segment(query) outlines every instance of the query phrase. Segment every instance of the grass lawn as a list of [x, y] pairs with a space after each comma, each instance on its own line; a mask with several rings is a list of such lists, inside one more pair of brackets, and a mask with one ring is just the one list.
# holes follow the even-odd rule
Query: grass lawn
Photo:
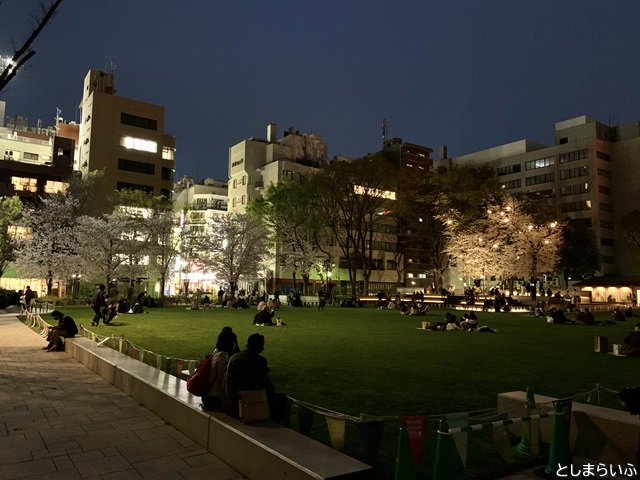
[[[479, 325], [489, 325], [500, 333], [432, 332], [415, 329], [423, 317], [402, 316], [396, 311], [380, 311], [373, 308], [355, 309], [329, 307], [325, 310], [283, 307], [280, 312], [285, 327], [258, 327], [251, 325], [255, 310], [236, 310], [218, 309], [191, 311], [183, 307], [152, 309], [141, 315], [120, 315], [114, 326], [90, 327], [93, 310], [88, 307], [59, 307], [62, 311], [99, 335], [122, 335], [137, 346], [175, 358], [196, 359], [212, 351], [218, 334], [224, 325], [232, 326], [243, 347], [249, 334], [259, 332], [266, 337], [265, 355], [271, 366], [271, 377], [277, 389], [296, 399], [349, 415], [430, 415], [495, 408], [497, 393], [532, 388], [535, 393], [557, 397], [567, 397], [591, 390], [598, 383], [617, 391], [626, 386], [640, 385], [639, 359], [594, 353], [594, 335], [609, 336], [609, 344], [621, 343], [636, 321], [602, 326], [569, 326], [548, 324], [545, 319], [516, 314], [479, 313]], [[379, 478], [392, 478], [399, 421], [386, 424], [379, 463]], [[432, 422], [420, 463], [420, 472], [428, 472], [433, 465], [436, 423]], [[347, 422], [347, 453], [362, 458], [362, 450], [355, 426]], [[327, 442], [326, 428], [321, 419], [315, 418], [312, 436]], [[600, 399], [602, 405], [617, 408], [616, 394], [603, 393]], [[429, 321], [444, 319], [445, 310], [435, 309]], [[611, 313], [596, 314], [596, 320], [611, 320]], [[477, 447], [477, 455], [484, 455], [485, 447]]]

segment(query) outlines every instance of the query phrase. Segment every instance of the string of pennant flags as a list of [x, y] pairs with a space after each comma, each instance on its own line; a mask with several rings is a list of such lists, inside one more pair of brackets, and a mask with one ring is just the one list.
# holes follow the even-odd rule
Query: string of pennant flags
[[[410, 452], [415, 466], [421, 456], [427, 424], [436, 424], [445, 418], [449, 428], [448, 434], [452, 436], [461, 459], [466, 464], [468, 433], [489, 427], [493, 428], [496, 447], [501, 455], [509, 450], [508, 439], [506, 432], [507, 425], [535, 418], [543, 418], [553, 415], [553, 401], [517, 404], [508, 407], [484, 409], [466, 412], [410, 416], [387, 415], [379, 416], [362, 413], [356, 416], [335, 411], [290, 397], [288, 397], [290, 405], [298, 408], [298, 425], [300, 433], [310, 437], [315, 416], [324, 417], [332, 448], [344, 452], [345, 442], [346, 422], [353, 422], [364, 445], [365, 459], [370, 465], [376, 465], [385, 424], [390, 422], [399, 423], [408, 433]], [[202, 359], [186, 359], [174, 358], [150, 351], [134, 344], [122, 336], [102, 336], [86, 329], [80, 324], [80, 334], [102, 346], [106, 346], [139, 361], [185, 380], [194, 371]], [[590, 403], [593, 396], [597, 394], [597, 400], [599, 405], [601, 393], [618, 393], [614, 390], [597, 383], [593, 389], [561, 399], [564, 403], [580, 400]], [[41, 335], [46, 334], [49, 325], [37, 314], [26, 314], [24, 323], [29, 327], [42, 329]], [[508, 417], [523, 412], [523, 407], [530, 410], [537, 409], [537, 414], [514, 421]]]

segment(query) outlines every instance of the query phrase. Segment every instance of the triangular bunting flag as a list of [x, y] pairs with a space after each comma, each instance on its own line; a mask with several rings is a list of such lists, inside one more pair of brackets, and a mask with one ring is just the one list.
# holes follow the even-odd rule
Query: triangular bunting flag
[[426, 417], [422, 416], [406, 416], [400, 418], [401, 422], [408, 433], [411, 450], [414, 466], [418, 463], [423, 446], [426, 423]]
[[327, 416], [326, 421], [330, 437], [331, 443], [333, 448], [341, 452], [344, 452], [345, 444], [345, 419], [340, 418], [336, 418]]
[[[468, 432], [460, 432], [452, 435], [454, 442], [463, 465], [466, 467], [468, 444]], [[460, 428], [468, 426], [468, 413], [457, 413], [453, 414], [446, 414], [445, 416], [449, 426], [449, 428]]]
[[314, 416], [314, 412], [308, 408], [302, 405], [298, 405], [298, 409], [299, 423], [300, 433], [306, 436], [310, 436]]
[[357, 423], [357, 428], [363, 441], [366, 463], [375, 467], [377, 463], [380, 446], [384, 430], [384, 424], [383, 420], [378, 422], [365, 422]]

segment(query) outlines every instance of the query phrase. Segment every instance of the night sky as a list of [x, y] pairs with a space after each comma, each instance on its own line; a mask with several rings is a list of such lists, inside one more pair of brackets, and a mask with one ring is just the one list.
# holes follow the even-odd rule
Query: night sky
[[[525, 138], [551, 145], [555, 122], [586, 114], [610, 125], [640, 120], [640, 31], [638, 27], [640, 4], [636, 0], [604, 1], [580, 0], [470, 0], [414, 1], [392, 0], [245, 0], [223, 1], [199, 0], [63, 0], [56, 16], [33, 46], [37, 53], [0, 96], [7, 104], [6, 116], [27, 115], [33, 126], [40, 117], [46, 125], [53, 124], [57, 106], [65, 120], [77, 120], [83, 80], [89, 69], [112, 70], [108, 57], [114, 57], [117, 94], [166, 107], [166, 132], [177, 136], [176, 179], [188, 174], [197, 180], [208, 177], [226, 180], [229, 147], [248, 137], [265, 138], [267, 122], [278, 123], [278, 138], [291, 125], [303, 133], [320, 133], [328, 145], [330, 155], [358, 156], [381, 149], [381, 119], [387, 118], [390, 136], [435, 149], [446, 143], [451, 157]], [[7, 54], [27, 36], [38, 0], [2, 0], [0, 6], [0, 54]]]

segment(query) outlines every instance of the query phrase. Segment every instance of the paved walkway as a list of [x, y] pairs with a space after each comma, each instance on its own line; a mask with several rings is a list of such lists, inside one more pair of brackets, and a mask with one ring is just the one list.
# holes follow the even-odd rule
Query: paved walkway
[[71, 480], [76, 479], [105, 480], [133, 480], [147, 478], [158, 480], [235, 480], [244, 478], [240, 474], [90, 370], [63, 352], [47, 352], [41, 349], [47, 342], [25, 326], [13, 315], [0, 315], [0, 480], [19, 479]]

